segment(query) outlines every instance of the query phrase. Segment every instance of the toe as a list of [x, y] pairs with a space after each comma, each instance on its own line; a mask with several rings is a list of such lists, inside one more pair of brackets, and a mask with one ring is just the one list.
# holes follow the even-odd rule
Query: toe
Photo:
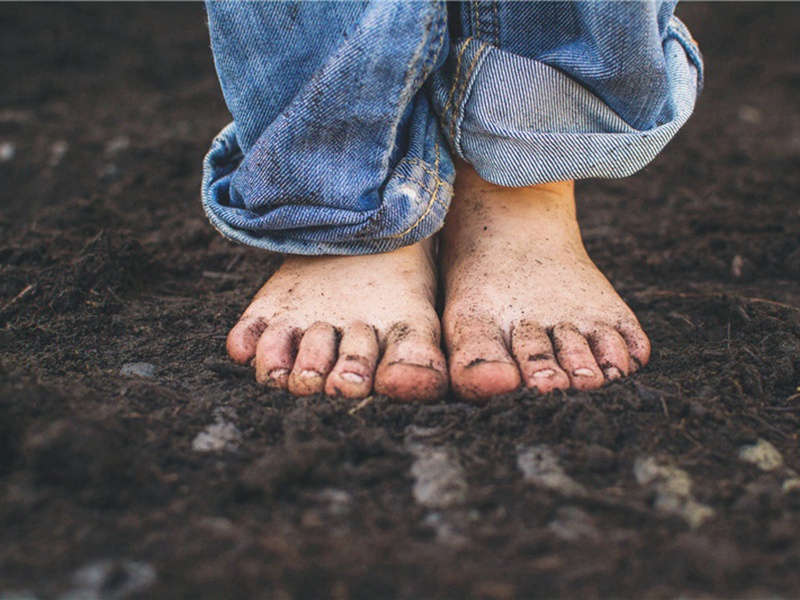
[[631, 322], [622, 322], [617, 328], [624, 339], [626, 343], [630, 358], [629, 372], [633, 373], [637, 371], [648, 363], [650, 357], [651, 349], [650, 341], [638, 322], [635, 319]]
[[558, 363], [555, 357], [552, 342], [544, 329], [535, 323], [526, 321], [517, 325], [512, 332], [512, 353], [517, 362], [524, 382], [527, 387], [536, 389], [542, 393], [547, 393], [557, 389], [567, 389], [570, 385], [570, 379]]
[[270, 326], [262, 334], [257, 344], [255, 360], [256, 380], [260, 383], [272, 388], [287, 389], [289, 376], [292, 369], [296, 347], [296, 334], [294, 330], [288, 327], [280, 326]]
[[471, 402], [482, 403], [495, 395], [507, 393], [519, 388], [521, 381], [519, 369], [509, 353], [499, 327], [489, 317], [457, 319], [447, 338], [447, 345], [449, 353], [449, 369], [453, 389], [460, 398]]
[[412, 402], [416, 401], [425, 402], [433, 401], [446, 395], [448, 384], [447, 367], [440, 345], [438, 326], [432, 323], [426, 328], [413, 327], [403, 324], [399, 324], [390, 329], [386, 337], [384, 354], [378, 366], [375, 378], [375, 391], [401, 401]]
[[327, 323], [317, 322], [307, 329], [300, 342], [292, 370], [288, 382], [288, 388], [291, 393], [300, 396], [307, 396], [323, 392], [326, 378], [333, 367], [336, 359], [337, 334], [333, 326]]
[[586, 338], [580, 333], [576, 327], [570, 324], [560, 324], [555, 327], [552, 334], [556, 357], [561, 367], [568, 375], [571, 387], [580, 390], [587, 390], [600, 387], [604, 382], [604, 376], [596, 361]]
[[627, 376], [630, 371], [630, 358], [626, 342], [618, 332], [610, 326], [600, 325], [587, 337], [596, 361], [604, 374], [606, 380], [611, 381]]
[[365, 323], [355, 322], [344, 328], [339, 346], [338, 358], [325, 383], [325, 393], [329, 395], [336, 395], [351, 398], [362, 398], [367, 396], [372, 389], [372, 385], [379, 352], [378, 340], [373, 328]]
[[260, 337], [266, 327], [266, 323], [263, 319], [248, 317], [243, 317], [230, 331], [227, 338], [226, 347], [229, 355], [236, 363], [243, 364], [249, 364], [256, 355], [256, 348]]

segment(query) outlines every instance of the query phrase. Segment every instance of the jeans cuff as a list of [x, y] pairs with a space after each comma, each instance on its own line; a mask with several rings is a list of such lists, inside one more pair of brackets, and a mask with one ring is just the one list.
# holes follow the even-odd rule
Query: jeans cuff
[[[271, 216], [255, 213], [242, 204], [238, 204], [231, 192], [231, 180], [244, 157], [237, 141], [235, 124], [231, 123], [216, 136], [204, 160], [201, 194], [204, 211], [212, 224], [223, 236], [234, 241], [274, 252], [301, 255], [355, 255], [387, 252], [416, 243], [435, 234], [442, 227], [453, 192], [454, 168], [440, 135], [435, 147], [433, 163], [418, 158], [402, 158], [380, 189], [381, 202], [378, 207], [348, 220], [332, 219], [329, 226], [303, 226], [304, 219], [292, 217], [285, 220], [294, 224], [290, 229], [266, 225]], [[316, 210], [313, 206], [302, 210]]]
[[702, 84], [703, 67], [699, 51], [682, 23], [673, 17], [663, 44], [665, 63], [670, 85], [655, 127], [645, 130], [633, 128], [595, 94], [562, 71], [541, 62], [509, 53], [475, 39], [469, 39], [457, 50], [462, 73], [460, 86], [454, 86], [456, 98], [464, 100], [448, 108], [442, 115], [448, 137], [455, 153], [471, 163], [482, 178], [500, 185], [518, 187], [553, 181], [588, 178], [617, 178], [631, 175], [645, 166], [657, 155], [691, 115]]

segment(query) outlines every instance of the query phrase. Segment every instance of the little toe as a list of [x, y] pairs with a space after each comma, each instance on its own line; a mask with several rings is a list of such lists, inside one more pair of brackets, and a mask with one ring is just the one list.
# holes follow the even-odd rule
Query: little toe
[[258, 341], [266, 327], [266, 323], [262, 318], [242, 317], [239, 321], [230, 331], [227, 337], [226, 346], [229, 355], [233, 361], [239, 364], [248, 364], [255, 358]]
[[371, 392], [379, 351], [379, 347], [377, 337], [373, 328], [365, 323], [356, 322], [350, 324], [344, 328], [339, 346], [338, 358], [325, 383], [325, 393], [332, 396], [343, 396], [349, 398], [364, 398]]
[[256, 380], [260, 383], [269, 387], [281, 389], [287, 389], [289, 376], [294, 362], [297, 335], [294, 329], [283, 326], [270, 326], [262, 334], [257, 344], [255, 362]]
[[631, 362], [627, 345], [623, 337], [613, 327], [606, 325], [599, 325], [587, 338], [596, 360], [604, 374], [606, 380], [611, 381], [627, 376], [630, 371]]
[[446, 393], [448, 385], [447, 364], [440, 348], [438, 325], [431, 324], [428, 328], [415, 328], [402, 324], [398, 324], [390, 330], [386, 337], [385, 350], [376, 372], [375, 381], [375, 391], [400, 401], [411, 402], [430, 402], [443, 397]]
[[457, 396], [469, 402], [483, 403], [493, 396], [510, 392], [520, 387], [521, 381], [519, 369], [509, 353], [499, 327], [490, 318], [457, 319], [448, 338], [447, 345], [449, 352], [449, 369], [453, 389]]
[[630, 322], [624, 322], [618, 325], [617, 329], [624, 339], [626, 343], [630, 358], [629, 369], [629, 373], [634, 373], [644, 366], [649, 362], [651, 351], [651, 347], [649, 339], [635, 318]]
[[556, 357], [561, 367], [568, 375], [571, 387], [580, 390], [588, 390], [600, 387], [604, 382], [604, 376], [594, 357], [587, 339], [580, 333], [576, 327], [570, 324], [560, 324], [555, 327], [552, 334]]
[[307, 396], [323, 392], [326, 378], [333, 367], [336, 359], [337, 334], [333, 326], [327, 323], [317, 322], [306, 330], [299, 345], [297, 355], [288, 382], [288, 388], [291, 393], [298, 396]]
[[560, 366], [555, 357], [552, 343], [545, 330], [536, 323], [525, 321], [517, 325], [512, 332], [512, 353], [517, 362], [524, 382], [527, 387], [535, 389], [542, 393], [547, 393], [557, 389], [567, 389], [570, 385], [569, 377]]

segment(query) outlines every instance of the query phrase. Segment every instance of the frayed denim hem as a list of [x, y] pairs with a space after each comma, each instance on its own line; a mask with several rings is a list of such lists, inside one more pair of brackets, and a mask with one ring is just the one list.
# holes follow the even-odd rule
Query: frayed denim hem
[[268, 216], [255, 214], [243, 206], [232, 204], [230, 190], [231, 180], [243, 158], [236, 137], [236, 126], [232, 122], [216, 136], [203, 162], [202, 200], [204, 211], [214, 227], [228, 239], [274, 252], [302, 255], [354, 255], [387, 252], [416, 243], [433, 235], [442, 227], [453, 192], [454, 168], [441, 139], [436, 145], [434, 163], [430, 164], [418, 158], [402, 159], [379, 192], [382, 200], [377, 209], [360, 212], [300, 206], [300, 212], [316, 211], [315, 220], [320, 221], [319, 212], [330, 211], [329, 225], [302, 226], [304, 216], [292, 213], [290, 206], [282, 213], [274, 211]]

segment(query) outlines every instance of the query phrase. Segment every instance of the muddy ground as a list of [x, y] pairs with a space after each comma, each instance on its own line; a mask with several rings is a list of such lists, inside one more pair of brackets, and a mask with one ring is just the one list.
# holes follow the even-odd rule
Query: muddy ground
[[224, 337], [252, 294], [275, 267], [277, 258], [225, 241], [205, 222], [198, 198], [201, 158], [212, 137], [229, 120], [213, 73], [201, 4], [3, 4], [0, 13], [0, 342], [0, 598], [105, 597], [455, 598], [580, 597], [800, 597], [800, 164], [800, 4], [691, 3], [678, 10], [704, 49], [708, 67], [706, 90], [693, 119], [655, 163], [630, 179], [580, 184], [582, 222], [590, 252], [638, 314], [654, 343], [653, 361], [640, 375], [590, 393], [516, 393], [479, 408], [454, 402], [404, 407], [377, 396], [361, 404], [320, 397], [301, 400], [256, 386], [246, 369], [232, 368], [224, 356]]

